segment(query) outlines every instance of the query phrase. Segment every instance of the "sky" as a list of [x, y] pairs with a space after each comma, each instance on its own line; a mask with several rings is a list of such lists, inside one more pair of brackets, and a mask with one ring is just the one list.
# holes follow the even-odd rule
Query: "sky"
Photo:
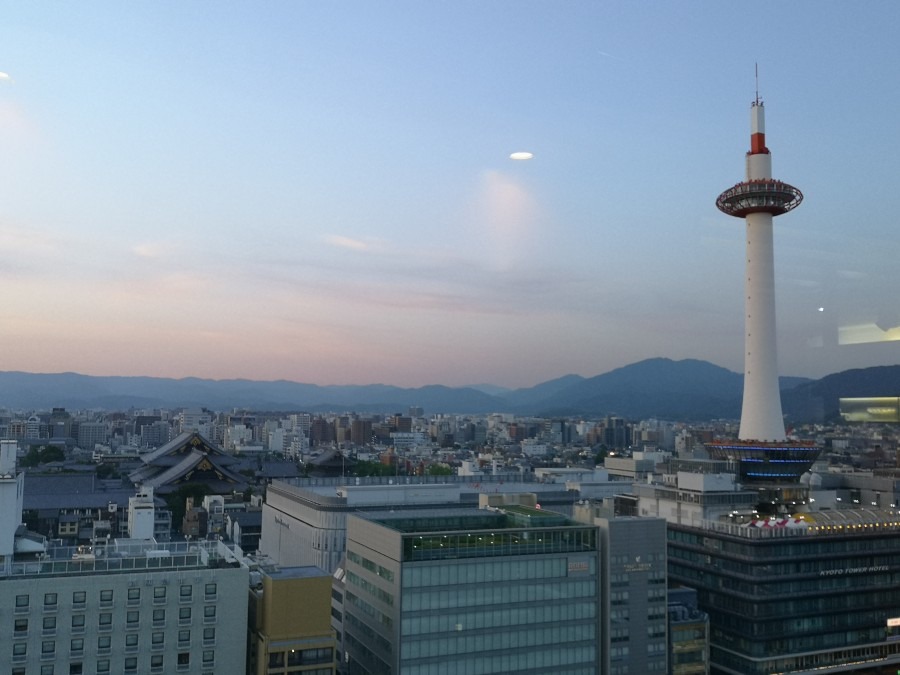
[[[716, 211], [715, 196], [743, 179], [757, 64], [774, 176], [801, 188], [805, 203], [775, 221], [775, 244], [779, 372], [817, 378], [843, 369], [900, 363], [900, 131], [900, 2], [651, 2], [458, 0], [453, 2], [271, 0], [267, 2], [3, 3], [0, 12], [0, 370], [295, 381], [312, 383], [528, 387], [572, 372], [588, 377], [651, 357], [702, 359], [742, 373], [744, 224]], [[526, 162], [508, 158], [517, 150], [534, 153]]]

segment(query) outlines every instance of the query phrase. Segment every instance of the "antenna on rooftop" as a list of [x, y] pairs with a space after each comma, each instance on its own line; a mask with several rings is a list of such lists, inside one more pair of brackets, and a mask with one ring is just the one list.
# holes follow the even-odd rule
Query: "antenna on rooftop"
[[755, 62], [755, 77], [756, 89], [755, 104], [758, 105], [760, 104], [759, 93], [759, 88], [758, 83], [759, 85], [758, 70], [758, 62]]

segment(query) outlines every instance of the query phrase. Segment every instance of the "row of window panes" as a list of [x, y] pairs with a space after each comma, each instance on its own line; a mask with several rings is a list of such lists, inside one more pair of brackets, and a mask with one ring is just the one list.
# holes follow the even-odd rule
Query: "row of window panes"
[[589, 600], [571, 601], [555, 604], [513, 606], [454, 612], [429, 613], [414, 617], [403, 615], [401, 633], [404, 637], [423, 634], [467, 630], [498, 629], [505, 626], [545, 625], [561, 621], [568, 621], [594, 619], [597, 613], [597, 604], [594, 598]]
[[588, 577], [579, 579], [573, 578], [553, 580], [542, 582], [533, 581], [516, 584], [466, 584], [461, 587], [442, 589], [417, 588], [406, 591], [401, 598], [403, 611], [438, 610], [459, 608], [491, 606], [523, 602], [539, 604], [584, 598], [592, 598], [596, 596], [596, 581]]
[[[215, 627], [205, 627], [203, 631], [203, 641], [208, 644], [215, 641]], [[97, 650], [109, 649], [111, 645], [111, 636], [102, 635], [98, 637]], [[70, 642], [70, 648], [72, 652], [81, 652], [84, 648], [84, 638], [73, 638]], [[134, 647], [138, 646], [138, 633], [127, 633], [125, 637], [125, 647]], [[190, 630], [180, 630], [177, 637], [180, 643], [190, 642], [191, 637]], [[164, 643], [164, 632], [152, 632], [151, 643], [155, 645]], [[13, 653], [17, 655], [25, 654], [27, 642], [15, 642]], [[55, 652], [55, 641], [43, 641], [42, 646], [42, 652]]]
[[[330, 663], [334, 660], [333, 648], [314, 648], [312, 649], [294, 650], [274, 652], [269, 653], [268, 668], [288, 667]], [[303, 671], [305, 675], [309, 671]]]
[[569, 649], [573, 643], [594, 641], [596, 634], [596, 623], [588, 621], [580, 621], [567, 624], [561, 624], [525, 629], [515, 628], [503, 630], [455, 632], [436, 640], [426, 636], [421, 639], [404, 639], [402, 656], [404, 673], [408, 660], [481, 653], [502, 649], [523, 650], [532, 650], [544, 647], [550, 648]]
[[[58, 606], [58, 594], [54, 592], [44, 593], [43, 604], [44, 608], [53, 608]], [[72, 606], [77, 607], [85, 605], [87, 598], [86, 591], [74, 591], [72, 595]], [[15, 607], [21, 609], [30, 607], [30, 594], [18, 594], [15, 600]], [[104, 589], [99, 592], [99, 600], [101, 604], [113, 603], [114, 593], [112, 589]], [[193, 596], [193, 587], [189, 585], [180, 585], [179, 596], [182, 600], [190, 600]], [[210, 599], [215, 598], [217, 594], [217, 583], [207, 583], [204, 588], [205, 598]], [[129, 602], [139, 601], [141, 596], [141, 588], [128, 588], [127, 597]], [[167, 586], [155, 586], [153, 596], [155, 600], [166, 599], [167, 595]]]
[[431, 663], [411, 664], [403, 668], [404, 675], [454, 675], [460, 673], [489, 672], [493, 673], [506, 672], [514, 672], [531, 669], [541, 669], [543, 673], [564, 669], [565, 673], [591, 675], [597, 672], [595, 644], [562, 650], [554, 648], [516, 652], [500, 655], [483, 654], [461, 655], [460, 657]]
[[504, 581], [519, 582], [530, 580], [540, 580], [544, 581], [555, 578], [568, 578], [568, 564], [566, 558], [560, 558], [520, 560], [513, 559], [500, 561], [484, 560], [415, 566], [408, 566], [403, 569], [403, 589], [422, 586], [449, 585], [455, 586], [472, 583], [495, 583]]
[[[178, 652], [176, 659], [176, 663], [180, 671], [190, 665], [190, 652]], [[202, 654], [202, 667], [211, 667], [215, 661], [215, 651], [206, 649]], [[137, 671], [138, 657], [125, 657], [124, 662], [124, 672], [129, 673]], [[156, 654], [150, 656], [150, 667], [155, 670], [164, 668], [164, 655]], [[42, 656], [55, 656], [55, 643], [45, 641], [42, 645]], [[97, 660], [96, 673], [110, 673], [110, 660]], [[26, 652], [24, 643], [15, 643], [13, 647], [13, 656], [24, 656]], [[83, 671], [83, 664], [72, 663], [69, 670], [69, 675], [80, 675]], [[53, 665], [41, 666], [41, 675], [54, 675]], [[14, 675], [21, 673], [25, 675], [26, 671], [13, 670]]]
[[[111, 630], [113, 624], [112, 613], [101, 613], [98, 617], [98, 627], [102, 630]], [[126, 628], [136, 628], [140, 622], [140, 613], [136, 611], [127, 611], [126, 616]], [[42, 631], [47, 632], [55, 631], [57, 627], [57, 618], [53, 616], [47, 616], [42, 619]], [[13, 633], [21, 635], [28, 632], [28, 618], [20, 618], [15, 620]], [[86, 623], [86, 618], [84, 614], [76, 614], [71, 617], [71, 627], [76, 630], [84, 630]], [[206, 605], [204, 609], [204, 622], [214, 621], [216, 617], [216, 605]], [[180, 607], [179, 612], [179, 621], [190, 621], [192, 617], [192, 607]], [[165, 609], [154, 609], [152, 615], [152, 620], [156, 624], [165, 622]]]

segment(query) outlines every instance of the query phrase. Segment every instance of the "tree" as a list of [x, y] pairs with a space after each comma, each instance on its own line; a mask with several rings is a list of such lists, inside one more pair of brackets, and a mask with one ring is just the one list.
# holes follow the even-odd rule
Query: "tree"
[[394, 467], [383, 464], [379, 462], [365, 461], [358, 461], [353, 470], [353, 474], [360, 477], [367, 476], [387, 476], [394, 475], [395, 471]]
[[65, 460], [65, 454], [63, 450], [56, 446], [50, 445], [44, 446], [31, 446], [25, 456], [21, 461], [21, 465], [25, 467], [33, 467], [50, 462]]
[[447, 465], [443, 464], [431, 464], [427, 469], [427, 475], [436, 476], [453, 475], [453, 469]]
[[114, 478], [119, 476], [117, 468], [114, 464], [108, 463], [102, 463], [96, 466], [96, 476], [101, 479]]

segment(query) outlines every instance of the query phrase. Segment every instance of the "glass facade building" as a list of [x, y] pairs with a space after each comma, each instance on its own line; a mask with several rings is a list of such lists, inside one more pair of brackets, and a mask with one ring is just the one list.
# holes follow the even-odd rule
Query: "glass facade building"
[[346, 672], [413, 675], [515, 673], [596, 674], [599, 669], [599, 583], [598, 536], [596, 527], [577, 524], [560, 515], [523, 507], [511, 507], [507, 510], [433, 513], [423, 516], [370, 514], [349, 517], [343, 628]]
[[708, 522], [700, 528], [669, 523], [669, 579], [697, 589], [699, 604], [710, 616], [710, 672], [743, 675], [807, 672], [880, 672], [884, 668], [900, 669], [900, 643], [890, 633], [891, 621], [900, 626], [900, 517], [892, 512], [859, 509], [852, 511], [818, 512], [797, 527], [730, 525]]

